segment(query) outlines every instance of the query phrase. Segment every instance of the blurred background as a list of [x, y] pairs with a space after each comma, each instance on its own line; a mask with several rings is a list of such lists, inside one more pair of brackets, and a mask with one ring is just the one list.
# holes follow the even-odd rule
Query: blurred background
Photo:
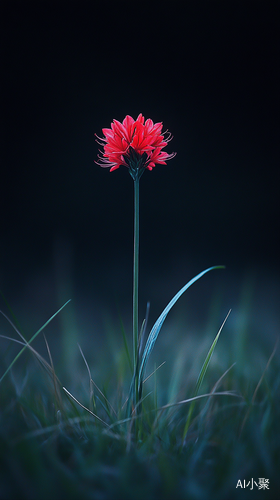
[[[257, 335], [271, 352], [279, 327], [279, 1], [208, 1], [166, 2], [24, 1], [1, 1], [1, 184], [0, 288], [28, 338], [70, 297], [72, 301], [45, 331], [54, 352], [76, 358], [78, 340], [92, 360], [98, 362], [98, 351], [106, 341], [105, 331], [120, 333], [120, 315], [130, 337], [132, 300], [133, 215], [133, 182], [124, 167], [112, 173], [95, 165], [99, 147], [94, 138], [115, 119], [122, 120], [128, 113], [136, 119], [139, 113], [163, 125], [174, 136], [166, 152], [177, 152], [175, 159], [144, 174], [140, 184], [140, 318], [144, 317], [147, 299], [151, 301], [150, 325], [155, 320], [174, 294], [192, 277], [210, 265], [225, 264], [227, 269], [214, 271], [193, 286], [176, 306], [168, 321], [186, 336], [206, 331], [212, 318], [215, 332], [232, 307], [226, 339], [241, 332], [245, 321], [249, 332], [249, 350]], [[10, 326], [1, 318], [1, 328], [5, 335], [12, 335]], [[162, 344], [168, 346], [169, 338], [163, 335]], [[1, 310], [9, 311], [1, 297]]]

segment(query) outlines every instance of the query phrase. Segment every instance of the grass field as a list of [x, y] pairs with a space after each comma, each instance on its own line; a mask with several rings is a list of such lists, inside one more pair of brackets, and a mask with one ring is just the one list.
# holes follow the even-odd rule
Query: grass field
[[[280, 372], [279, 349], [262, 324], [263, 336], [242, 329], [233, 312], [224, 326], [198, 393], [202, 397], [192, 402], [177, 403], [190, 399], [196, 394], [196, 382], [206, 356], [217, 332], [202, 338], [176, 338], [171, 323], [166, 326], [165, 337], [172, 336], [172, 344], [165, 343], [156, 351], [150, 364], [147, 375], [152, 374], [145, 382], [142, 403], [132, 416], [127, 411], [127, 399], [131, 378], [130, 342], [127, 347], [124, 333], [114, 341], [114, 332], [109, 332], [107, 347], [93, 376], [87, 353], [77, 349], [81, 362], [78, 367], [68, 366], [67, 389], [87, 410], [74, 401], [63, 388], [64, 382], [60, 381], [60, 370], [53, 366], [46, 345], [44, 358], [36, 351], [26, 350], [2, 380], [0, 386], [1, 409], [0, 416], [0, 500], [13, 499], [123, 499], [213, 499], [218, 500], [267, 498], [276, 498], [279, 489], [280, 451]], [[1, 376], [23, 346], [1, 338]], [[10, 336], [19, 341], [24, 342], [10, 324]], [[51, 322], [47, 327], [48, 331], [53, 327]], [[7, 319], [1, 318], [2, 326]]]

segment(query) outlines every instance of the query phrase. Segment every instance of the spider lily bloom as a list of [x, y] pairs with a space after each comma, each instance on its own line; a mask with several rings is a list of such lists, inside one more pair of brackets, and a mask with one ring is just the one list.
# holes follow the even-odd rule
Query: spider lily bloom
[[168, 154], [162, 150], [172, 138], [171, 134], [162, 133], [162, 123], [155, 123], [150, 119], [144, 120], [144, 115], [140, 114], [136, 120], [127, 114], [122, 123], [114, 119], [110, 129], [106, 128], [102, 129], [105, 138], [96, 137], [99, 139], [98, 143], [104, 148], [104, 152], [100, 151], [102, 156], [98, 155], [101, 161], [96, 163], [102, 167], [106, 168], [110, 168], [110, 172], [118, 168], [122, 165], [128, 167], [130, 174], [134, 180], [139, 180], [145, 169], [152, 170], [156, 164], [161, 164], [166, 165], [166, 161], [174, 157], [176, 153]]

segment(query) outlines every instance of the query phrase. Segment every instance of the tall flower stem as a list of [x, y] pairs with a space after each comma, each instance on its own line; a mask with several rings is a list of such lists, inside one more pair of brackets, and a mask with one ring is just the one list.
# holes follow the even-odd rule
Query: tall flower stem
[[138, 309], [138, 293], [139, 271], [139, 178], [136, 177], [134, 180], [134, 248], [133, 271], [133, 360], [134, 364], [135, 384], [135, 404], [139, 403], [138, 402], [138, 377], [137, 370], [139, 369], [138, 356], [138, 342], [139, 338], [138, 331], [139, 326]]

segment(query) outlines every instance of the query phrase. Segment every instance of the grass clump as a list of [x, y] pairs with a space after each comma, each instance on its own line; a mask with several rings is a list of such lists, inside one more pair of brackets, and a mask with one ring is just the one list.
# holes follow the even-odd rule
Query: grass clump
[[[219, 336], [218, 332], [197, 375], [197, 384], [185, 384], [186, 373], [181, 368], [179, 380], [176, 371], [180, 363], [174, 363], [175, 372], [168, 377], [176, 381], [167, 388], [163, 375], [166, 366], [151, 371], [144, 381], [140, 409], [127, 414], [128, 393], [120, 388], [122, 384], [129, 389], [130, 369], [120, 365], [106, 387], [99, 388], [92, 379], [90, 367], [80, 347], [85, 364], [83, 373], [75, 374], [75, 383], [89, 389], [81, 391], [79, 399], [71, 390], [65, 390], [56, 373], [47, 343], [48, 361], [21, 337], [19, 341], [26, 345], [41, 366], [29, 357], [19, 370], [14, 363], [1, 382], [0, 445], [0, 471], [1, 499], [59, 499], [63, 498], [108, 499], [210, 499], [239, 498], [241, 493], [247, 499], [251, 493], [250, 487], [236, 488], [238, 480], [249, 482], [253, 478], [257, 484], [260, 478], [269, 478], [269, 490], [264, 491], [265, 498], [273, 498], [277, 489], [277, 478], [280, 464], [279, 401], [280, 369], [276, 346], [262, 367], [251, 366], [250, 386], [243, 366], [230, 365], [232, 346], [221, 354], [226, 370], [219, 365], [210, 369], [209, 377], [204, 377]], [[260, 352], [260, 359], [264, 359], [263, 347], [260, 343], [255, 345], [254, 359]], [[125, 341], [117, 359], [124, 360], [128, 352]]]

